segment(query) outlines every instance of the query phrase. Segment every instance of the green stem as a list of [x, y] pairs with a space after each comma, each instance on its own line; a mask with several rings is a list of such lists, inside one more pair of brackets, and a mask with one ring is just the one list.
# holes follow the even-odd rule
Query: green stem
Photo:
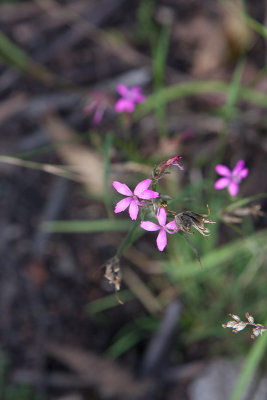
[[126, 237], [123, 240], [117, 251], [116, 256], [116, 257], [120, 258], [128, 246], [129, 247], [137, 238], [135, 232], [137, 228], [139, 225], [139, 220], [136, 220], [135, 223], [132, 228], [128, 233]]

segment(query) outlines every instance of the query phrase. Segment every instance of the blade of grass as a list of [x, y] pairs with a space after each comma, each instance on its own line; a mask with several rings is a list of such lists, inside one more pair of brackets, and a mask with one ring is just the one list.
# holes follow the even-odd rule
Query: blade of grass
[[[153, 56], [154, 61], [153, 65], [154, 73], [154, 89], [156, 93], [163, 87], [166, 63], [169, 45], [171, 28], [169, 24], [162, 27], [157, 43], [157, 45], [154, 51], [154, 58]], [[161, 136], [167, 136], [166, 115], [166, 105], [162, 104], [156, 107], [156, 117], [158, 121], [159, 127], [159, 132]]]
[[74, 174], [66, 168], [60, 166], [49, 164], [40, 163], [31, 161], [25, 160], [19, 158], [8, 156], [0, 155], [0, 162], [1, 162], [22, 167], [29, 168], [42, 171], [56, 175], [66, 178], [75, 180], [75, 181], [79, 180], [75, 174]]
[[132, 244], [137, 238], [138, 237], [143, 234], [142, 230], [140, 228], [137, 232], [137, 228], [139, 228], [139, 224], [140, 222], [137, 220], [134, 224], [134, 226], [131, 222], [132, 227], [130, 231], [129, 231], [127, 235], [122, 242], [117, 251], [116, 256], [116, 257], [120, 258], [124, 252], [126, 248]]
[[[237, 400], [241, 399], [253, 378], [261, 360], [264, 357], [267, 346], [267, 334], [263, 333], [262, 337], [257, 338], [250, 351], [243, 367], [240, 374], [235, 387], [231, 395], [230, 400]], [[266, 319], [265, 326], [267, 323]]]
[[[217, 81], [188, 81], [190, 82], [185, 82], [162, 89], [154, 95], [149, 96], [145, 102], [138, 106], [134, 115], [134, 120], [138, 120], [145, 115], [154, 110], [160, 105], [164, 105], [171, 101], [193, 96], [204, 94], [211, 94], [218, 93], [227, 95], [229, 88], [229, 83]], [[239, 93], [239, 99], [248, 101], [263, 107], [267, 107], [267, 95], [263, 93], [246, 86], [241, 86]]]
[[109, 185], [108, 187], [109, 182], [110, 164], [110, 159], [113, 141], [113, 136], [110, 134], [108, 134], [105, 139], [104, 146], [104, 169], [103, 167], [104, 172], [104, 176], [103, 181], [104, 179], [103, 198], [104, 202], [107, 212], [109, 218], [114, 218], [114, 214], [112, 208], [111, 210], [110, 198]]
[[244, 68], [245, 63], [245, 59], [243, 56], [238, 62], [233, 75], [232, 81], [229, 86], [226, 103], [224, 107], [225, 117], [226, 121], [229, 121], [231, 118], [235, 109], [235, 106], [238, 100], [241, 84], [241, 80]]
[[238, 254], [243, 256], [246, 254], [252, 253], [250, 249], [254, 241], [260, 244], [265, 244], [267, 237], [267, 232], [265, 229], [254, 234], [246, 239], [238, 239], [209, 252], [208, 254], [201, 257], [203, 268], [201, 270], [197, 261], [187, 262], [186, 266], [182, 262], [176, 265], [171, 261], [163, 263], [165, 266], [172, 278], [177, 279], [187, 277], [195, 276], [201, 274], [209, 273], [211, 269], [221, 266], [226, 265], [228, 261], [229, 261]]
[[147, 285], [142, 281], [134, 271], [129, 268], [123, 268], [123, 278], [125, 282], [143, 305], [150, 314], [156, 314], [162, 311], [162, 306], [159, 301], [154, 295]]
[[110, 358], [115, 359], [119, 357], [119, 356], [123, 354], [130, 349], [135, 345], [142, 340], [142, 335], [140, 331], [135, 330], [124, 334], [124, 335], [113, 344], [107, 349], [106, 353]]
[[60, 82], [63, 83], [62, 79], [56, 76], [45, 67], [41, 65], [36, 62], [22, 50], [11, 40], [2, 32], [0, 32], [0, 56], [8, 65], [13, 67], [20, 71], [29, 75], [43, 82], [50, 84], [52, 83], [58, 85]]
[[[86, 307], [86, 311], [91, 314], [95, 314], [109, 309], [120, 305], [117, 299], [114, 295], [114, 292], [113, 294], [100, 298], [89, 303]], [[129, 290], [122, 290], [124, 291], [120, 291], [119, 296], [120, 294], [120, 298], [124, 304], [129, 301], [135, 298], [134, 294]]]
[[93, 220], [85, 221], [81, 220], [67, 221], [49, 221], [42, 224], [42, 230], [47, 232], [60, 233], [88, 233], [117, 231], [127, 231], [132, 225], [131, 221], [125, 220], [120, 220], [100, 219], [98, 220]]
[[225, 208], [225, 211], [230, 211], [235, 209], [236, 208], [241, 207], [255, 200], [263, 198], [267, 198], [267, 194], [265, 193], [260, 193], [249, 197], [240, 199], [229, 205]]

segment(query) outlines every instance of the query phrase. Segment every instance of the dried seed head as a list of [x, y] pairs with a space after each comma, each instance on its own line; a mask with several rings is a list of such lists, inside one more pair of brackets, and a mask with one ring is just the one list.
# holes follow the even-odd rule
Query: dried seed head
[[260, 335], [262, 335], [262, 330], [258, 327], [257, 327], [253, 329], [252, 332], [251, 339], [254, 339]]
[[104, 273], [105, 278], [109, 281], [109, 283], [114, 285], [115, 289], [115, 291], [119, 291], [120, 290], [121, 280], [121, 273], [120, 269], [119, 260], [117, 257], [114, 257], [107, 261], [106, 266], [105, 275]]
[[248, 320], [250, 323], [254, 323], [254, 318], [251, 316], [253, 315], [251, 315], [247, 312], [245, 315]]
[[240, 322], [241, 320], [239, 316], [235, 315], [230, 313], [229, 315], [237, 322]]
[[[211, 232], [210, 231], [209, 229], [205, 227], [205, 223], [216, 223], [212, 221], [211, 221], [207, 218], [209, 214], [199, 214], [192, 211], [186, 211], [175, 215], [175, 221], [177, 228], [181, 229], [184, 232], [192, 234], [194, 232], [191, 232], [191, 227], [193, 227], [204, 236], [209, 236], [207, 235]], [[208, 207], [208, 211], [209, 211], [209, 207], [207, 206]]]
[[238, 332], [243, 330], [247, 325], [247, 323], [242, 321], [240, 321], [240, 322], [236, 324], [233, 330], [233, 332], [237, 333]]

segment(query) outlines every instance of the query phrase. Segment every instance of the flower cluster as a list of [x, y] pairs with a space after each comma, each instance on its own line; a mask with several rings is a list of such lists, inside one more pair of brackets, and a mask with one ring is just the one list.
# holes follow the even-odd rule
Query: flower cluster
[[148, 220], [142, 220], [140, 224], [141, 228], [147, 231], [153, 231], [158, 232], [156, 242], [159, 251], [163, 251], [167, 244], [167, 234], [175, 234], [180, 230], [184, 232], [193, 233], [189, 230], [194, 226], [204, 237], [209, 231], [204, 224], [213, 222], [208, 219], [206, 214], [199, 214], [189, 211], [182, 213], [177, 213], [168, 209], [166, 201], [157, 191], [149, 189], [150, 184], [154, 189], [158, 180], [166, 173], [166, 169], [172, 166], [178, 166], [178, 168], [183, 169], [183, 167], [180, 163], [181, 156], [176, 156], [162, 162], [153, 170], [152, 175], [153, 179], [147, 179], [138, 183], [133, 191], [125, 184], [117, 181], [113, 181], [113, 186], [118, 192], [126, 197], [116, 204], [114, 212], [119, 213], [126, 210], [129, 206], [129, 215], [132, 220], [136, 220], [140, 209], [142, 213], [150, 210], [159, 223], [157, 224]]
[[254, 319], [252, 315], [251, 315], [247, 312], [245, 315], [248, 321], [242, 321], [240, 317], [234, 314], [228, 314], [234, 319], [229, 321], [225, 324], [221, 324], [223, 328], [231, 328], [233, 333], [237, 333], [241, 331], [247, 327], [248, 325], [253, 327], [252, 331], [251, 338], [254, 339], [260, 335], [262, 335], [263, 332], [267, 330], [267, 327], [260, 324], [258, 324], [254, 323]]

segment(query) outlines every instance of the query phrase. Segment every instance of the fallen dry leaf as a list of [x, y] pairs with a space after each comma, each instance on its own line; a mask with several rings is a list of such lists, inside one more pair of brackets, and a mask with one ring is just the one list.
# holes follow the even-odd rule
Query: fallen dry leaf
[[97, 153], [85, 146], [75, 142], [76, 136], [74, 131], [59, 117], [55, 115], [48, 115], [44, 121], [43, 126], [49, 137], [54, 142], [62, 142], [62, 145], [57, 148], [58, 153], [62, 159], [69, 167], [72, 171], [79, 174], [81, 180], [86, 186], [90, 193], [96, 196], [100, 196], [103, 194], [104, 184], [103, 178], [104, 176], [104, 171], [103, 162]]

